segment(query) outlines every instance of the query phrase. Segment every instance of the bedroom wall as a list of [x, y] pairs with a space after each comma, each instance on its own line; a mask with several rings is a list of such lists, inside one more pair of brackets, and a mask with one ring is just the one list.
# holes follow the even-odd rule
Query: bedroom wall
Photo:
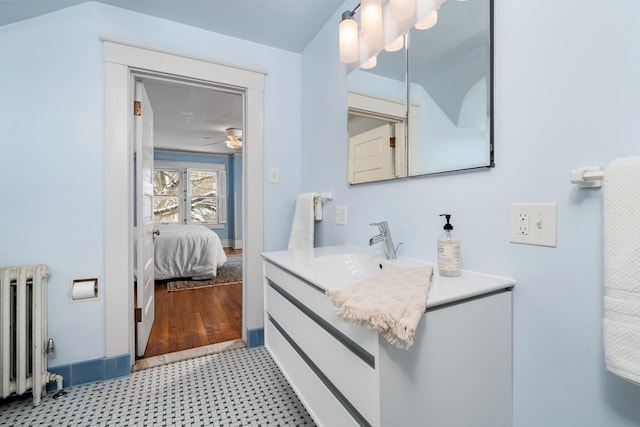
[[233, 170], [233, 179], [234, 203], [236, 207], [234, 210], [235, 214], [233, 225], [234, 236], [236, 240], [235, 248], [238, 249], [242, 248], [243, 244], [242, 219], [243, 219], [242, 203], [243, 199], [243, 183], [242, 179], [243, 173], [243, 156], [239, 154], [234, 154], [231, 159], [231, 166]]
[[[596, 0], [583, 0], [577, 8], [575, 2], [537, 1], [495, 1], [495, 131], [496, 169], [348, 187], [346, 183], [346, 67], [338, 62], [337, 26], [341, 12], [354, 6], [346, 1], [302, 54], [302, 191], [334, 190], [334, 201], [327, 203], [325, 220], [317, 226], [317, 245], [349, 244], [364, 248], [374, 231], [369, 222], [388, 219], [395, 242], [404, 242], [399, 255], [435, 261], [437, 236], [442, 232], [441, 212], [451, 211], [456, 233], [461, 238], [463, 268], [512, 277], [517, 281], [513, 296], [514, 356], [513, 362], [514, 426], [640, 426], [640, 387], [614, 376], [604, 369], [602, 341], [603, 268], [602, 263], [602, 190], [579, 190], [569, 182], [569, 170], [582, 166], [606, 165], [614, 158], [640, 154], [637, 128], [638, 100], [640, 96], [640, 57], [638, 53], [640, 2], [629, 0], [603, 3]], [[509, 204], [516, 202], [550, 202], [558, 205], [558, 247], [552, 248], [510, 244], [508, 234]], [[335, 225], [335, 205], [348, 206], [348, 226]]]
[[[222, 240], [235, 239], [233, 234], [234, 226], [234, 193], [234, 187], [235, 183], [234, 170], [232, 163], [232, 157], [228, 156], [219, 156], [203, 154], [188, 153], [184, 153], [154, 150], [154, 160], [159, 160], [180, 162], [201, 163], [213, 163], [224, 164], [225, 170], [227, 174], [227, 217], [228, 221], [220, 227], [211, 227]], [[241, 204], [238, 207], [241, 213]]]
[[[292, 216], [291, 205], [277, 205], [281, 200], [291, 202], [299, 189], [300, 170], [298, 166], [300, 155], [300, 55], [97, 3], [89, 2], [32, 19], [0, 27], [0, 50], [4, 59], [0, 68], [2, 91], [0, 98], [0, 129], [2, 152], [0, 161], [0, 199], [3, 203], [0, 212], [0, 265], [47, 263], [51, 270], [48, 287], [49, 335], [56, 340], [56, 351], [49, 361], [50, 367], [105, 357], [104, 299], [102, 290], [98, 301], [71, 304], [68, 297], [71, 278], [104, 277], [104, 181], [103, 152], [111, 148], [104, 146], [104, 85], [102, 47], [98, 37], [102, 34], [266, 71], [264, 113], [265, 168], [272, 162], [287, 170], [287, 185], [264, 185], [265, 199], [275, 204], [264, 210], [265, 250], [285, 248]], [[100, 282], [101, 287], [110, 285]]]

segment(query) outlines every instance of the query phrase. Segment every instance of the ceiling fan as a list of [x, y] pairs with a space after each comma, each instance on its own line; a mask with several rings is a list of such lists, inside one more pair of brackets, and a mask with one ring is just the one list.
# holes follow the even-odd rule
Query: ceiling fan
[[[203, 146], [208, 145], [213, 145], [217, 144], [224, 143], [230, 148], [235, 149], [242, 149], [242, 145], [243, 133], [242, 129], [234, 128], [227, 128], [225, 131], [226, 135], [226, 139], [214, 142], [211, 142], [206, 144], [202, 144]], [[211, 139], [211, 137], [202, 137], [205, 139]]]

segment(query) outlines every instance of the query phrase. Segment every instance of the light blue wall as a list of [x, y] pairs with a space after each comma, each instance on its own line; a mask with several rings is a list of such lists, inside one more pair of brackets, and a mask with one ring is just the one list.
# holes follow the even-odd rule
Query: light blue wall
[[0, 181], [7, 184], [0, 187], [0, 266], [46, 263], [51, 271], [48, 286], [49, 335], [55, 339], [57, 353], [50, 357], [50, 365], [104, 357], [104, 312], [102, 290], [100, 300], [77, 303], [69, 303], [70, 284], [73, 278], [100, 277], [99, 285], [103, 286], [104, 269], [103, 160], [103, 116], [102, 53], [96, 36], [94, 8], [87, 6], [0, 28], [0, 51], [3, 55], [0, 70], [0, 143], [2, 147], [0, 158]]
[[[399, 254], [435, 261], [437, 237], [442, 231], [441, 212], [450, 211], [462, 245], [463, 268], [513, 277], [518, 281], [514, 294], [514, 426], [636, 426], [640, 424], [640, 388], [607, 372], [604, 367], [601, 330], [603, 286], [602, 247], [602, 190], [579, 190], [568, 182], [570, 168], [609, 163], [613, 158], [640, 154], [637, 120], [640, 95], [640, 56], [638, 52], [640, 3], [634, 0], [565, 2], [548, 0], [537, 1], [495, 1], [496, 169], [348, 187], [346, 183], [346, 91], [345, 66], [338, 63], [337, 25], [341, 12], [354, 6], [347, 1], [302, 54], [302, 191], [334, 190], [334, 200], [325, 205], [325, 220], [319, 225], [316, 236], [318, 245], [349, 243], [364, 248], [374, 231], [368, 223], [388, 219], [395, 242], [404, 242]], [[550, 248], [510, 244], [508, 235], [509, 205], [513, 202], [550, 202], [558, 204], [558, 247]], [[335, 205], [348, 206], [348, 227], [335, 225]]]
[[214, 230], [220, 239], [227, 239], [232, 238], [234, 210], [233, 198], [235, 177], [230, 156], [218, 156], [203, 154], [186, 153], [172, 152], [156, 150], [154, 153], [154, 160], [172, 161], [179, 162], [204, 163], [210, 163], [223, 164], [227, 175], [227, 187], [226, 191], [227, 195], [227, 223], [225, 223], [223, 228], [215, 228]]
[[232, 230], [235, 230], [234, 238], [241, 241], [243, 239], [242, 228], [242, 223], [243, 213], [242, 209], [243, 193], [242, 181], [243, 171], [243, 156], [238, 154], [231, 157], [231, 168], [233, 171], [233, 199], [228, 202], [230, 203], [234, 203], [237, 208], [235, 218], [230, 218], [230, 226], [233, 225]]
[[[0, 161], [0, 214], [0, 265], [47, 263], [51, 269], [48, 291], [49, 313], [49, 335], [56, 340], [56, 352], [49, 363], [52, 367], [105, 357], [104, 296], [94, 302], [70, 303], [68, 295], [71, 278], [104, 277], [104, 177], [103, 162], [104, 142], [104, 85], [102, 49], [98, 36], [102, 34], [266, 71], [264, 112], [265, 130], [265, 151], [281, 165], [298, 164], [300, 155], [300, 55], [97, 3], [90, 2], [22, 22], [0, 27], [0, 51], [3, 55], [0, 70], [0, 143], [2, 148]], [[265, 209], [265, 250], [286, 248], [291, 219], [282, 214], [284, 209]], [[299, 188], [300, 170], [292, 167], [286, 174], [288, 185], [265, 185], [265, 200], [293, 200]]]

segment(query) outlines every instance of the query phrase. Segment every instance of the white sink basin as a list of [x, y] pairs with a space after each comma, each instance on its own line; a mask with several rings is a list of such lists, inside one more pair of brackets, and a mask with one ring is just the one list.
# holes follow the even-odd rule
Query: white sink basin
[[384, 262], [376, 257], [357, 253], [344, 253], [317, 257], [310, 260], [310, 265], [314, 271], [314, 275], [320, 280], [327, 289], [339, 289], [354, 283], [374, 276], [380, 272], [383, 268]]
[[371, 251], [345, 246], [332, 246], [309, 249], [305, 249], [294, 251], [284, 251], [264, 253], [265, 258], [295, 273], [299, 276], [326, 291], [331, 291], [341, 289], [379, 274], [387, 266], [392, 265], [402, 267], [421, 267], [429, 264], [422, 261], [403, 257], [392, 260], [386, 259], [384, 253]]
[[309, 264], [313, 270], [313, 274], [317, 280], [321, 282], [322, 287], [327, 290], [334, 290], [343, 288], [355, 283], [372, 277], [380, 273], [386, 266], [391, 265], [402, 267], [419, 267], [427, 264], [414, 260], [402, 258], [391, 260], [384, 258], [384, 254], [353, 250], [355, 251], [336, 254], [322, 255], [309, 259]]

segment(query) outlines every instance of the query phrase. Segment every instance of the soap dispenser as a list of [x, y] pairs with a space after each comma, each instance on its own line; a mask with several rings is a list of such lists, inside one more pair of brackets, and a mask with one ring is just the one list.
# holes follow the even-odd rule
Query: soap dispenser
[[438, 240], [438, 268], [440, 276], [459, 276], [461, 273], [460, 246], [460, 242], [455, 237], [452, 232], [454, 228], [450, 222], [451, 214], [442, 214], [439, 216], [444, 216], [446, 219], [446, 223], [444, 226], [444, 234], [441, 235]]

